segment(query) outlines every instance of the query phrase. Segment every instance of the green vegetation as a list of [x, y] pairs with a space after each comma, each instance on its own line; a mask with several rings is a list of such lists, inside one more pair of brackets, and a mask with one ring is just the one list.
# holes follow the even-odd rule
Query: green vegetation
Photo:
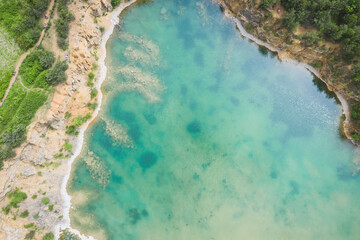
[[48, 74], [47, 76], [47, 80], [50, 85], [55, 85], [66, 81], [67, 77], [66, 73], [64, 72], [67, 70], [68, 66], [66, 62], [67, 61], [58, 61], [54, 66], [54, 67], [50, 69]]
[[87, 103], [88, 108], [91, 110], [95, 110], [98, 105], [98, 104], [96, 101], [92, 103]]
[[67, 231], [65, 231], [61, 233], [59, 240], [80, 240], [77, 236]]
[[50, 233], [45, 234], [42, 239], [43, 240], [53, 240], [54, 238], [54, 234], [50, 232]]
[[360, 1], [356, 0], [317, 0], [313, 1], [301, 0], [282, 0], [280, 1], [287, 11], [287, 12], [284, 16], [284, 25], [289, 31], [293, 31], [299, 23], [305, 27], [313, 27], [317, 29], [326, 40], [336, 43], [342, 43], [342, 56], [344, 60], [351, 61], [360, 55]]
[[26, 234], [25, 239], [33, 239], [35, 235], [35, 230], [31, 230], [30, 232]]
[[43, 197], [45, 198], [41, 198], [43, 199], [41, 200], [43, 204], [47, 205], [50, 201], [50, 199], [46, 197]]
[[65, 143], [64, 148], [65, 150], [70, 152], [71, 150], [72, 152], [73, 146], [73, 145], [68, 143]]
[[50, 210], [48, 211], [53, 211], [54, 205], [49, 205], [48, 209]]
[[30, 211], [26, 210], [20, 214], [21, 219], [22, 218], [25, 218], [29, 216], [29, 212]]
[[22, 81], [28, 88], [36, 82], [36, 87], [40, 87], [44, 86], [43, 89], [48, 87], [46, 76], [47, 72], [46, 69], [50, 68], [53, 64], [55, 60], [53, 53], [45, 50], [41, 47], [38, 47], [27, 56], [23, 62], [19, 70], [19, 75], [20, 73]]
[[271, 6], [277, 5], [276, 4], [280, 1], [278, 0], [262, 0], [259, 6], [261, 9], [266, 10]]
[[76, 126], [72, 125], [68, 126], [66, 128], [66, 134], [73, 135], [78, 135], [79, 133], [76, 128]]
[[2, 208], [2, 209], [6, 216], [9, 212], [10, 212], [11, 208], [16, 208], [20, 207], [17, 205], [28, 197], [27, 196], [26, 193], [22, 192], [21, 193], [17, 187], [16, 190], [13, 191], [7, 194], [7, 195], [10, 200], [9, 204], [6, 207]]
[[92, 90], [91, 88], [90, 96], [91, 94], [91, 99], [95, 98], [97, 96], [98, 92], [98, 90], [94, 88]]
[[94, 79], [95, 75], [93, 72], [90, 72], [88, 75], [88, 76], [92, 81]]
[[0, 1], [0, 26], [4, 28], [16, 42], [21, 49], [25, 50], [31, 47], [36, 43], [40, 36], [42, 29], [41, 21], [48, 6], [51, 0], [34, 0], [30, 1], [26, 0], [7, 0], [5, 1]]
[[1, 27], [1, 22], [0, 25], [0, 99], [2, 99], [9, 84], [12, 76], [12, 71], [14, 70], [16, 61], [20, 55], [21, 51], [17, 44], [15, 42], [5, 30]]
[[34, 226], [34, 223], [29, 223], [31, 224], [24, 225], [25, 230], [26, 229], [35, 227]]
[[20, 82], [15, 82], [10, 91], [5, 101], [0, 109], [0, 167], [3, 167], [3, 160], [13, 157], [15, 155], [12, 149], [17, 147], [26, 140], [26, 128], [30, 123], [37, 111], [46, 101], [50, 92], [50, 87], [65, 81], [67, 77], [65, 72], [68, 67], [67, 63], [64, 61], [59, 61], [54, 64], [55, 59], [53, 53], [45, 50], [40, 46], [33, 50], [26, 58], [23, 62], [19, 70], [19, 73], [22, 79], [16, 80], [22, 82], [26, 87], [25, 89]]
[[91, 70], [94, 71], [98, 69], [98, 65], [95, 63], [93, 63], [92, 66]]
[[111, 4], [114, 8], [115, 7], [122, 1], [120, 0], [111, 0]]
[[304, 41], [300, 42], [306, 47], [314, 46], [318, 46], [318, 45], [321, 40], [322, 39], [320, 34], [317, 32], [309, 32], [311, 33], [306, 33], [299, 36], [300, 39]]
[[73, 126], [74, 124], [77, 128], [78, 127], [82, 125], [88, 120], [91, 118], [91, 114], [89, 113], [88, 112], [85, 116], [79, 115], [73, 119]]
[[85, 116], [79, 115], [73, 119], [73, 124], [69, 126], [66, 127], [66, 133], [70, 135], [78, 135], [79, 132], [78, 132], [77, 128], [84, 124], [87, 120], [88, 120], [93, 116], [89, 113], [88, 112]]
[[358, 63], [354, 65], [352, 71], [353, 69], [353, 77], [354, 81], [359, 82], [360, 82], [360, 63]]
[[57, 35], [57, 43], [60, 48], [60, 49], [65, 50], [68, 48], [68, 42], [67, 40], [69, 32], [69, 22], [75, 19], [71, 12], [68, 9], [67, 4], [69, 0], [58, 0], [57, 3], [58, 10], [58, 14], [59, 18], [55, 20], [56, 31]]

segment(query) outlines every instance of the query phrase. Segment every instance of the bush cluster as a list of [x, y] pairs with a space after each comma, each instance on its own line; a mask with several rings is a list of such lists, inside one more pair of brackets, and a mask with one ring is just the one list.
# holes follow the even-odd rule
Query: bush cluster
[[7, 0], [5, 1], [0, 1], [0, 25], [5, 28], [12, 38], [14, 39], [21, 49], [25, 50], [31, 48], [36, 43], [40, 36], [42, 30], [41, 21], [48, 6], [51, 0]]
[[10, 200], [10, 202], [6, 207], [2, 208], [3, 212], [7, 215], [10, 212], [11, 208], [17, 208], [19, 207], [18, 204], [27, 198], [27, 194], [18, 190], [20, 189], [16, 188], [17, 189], [7, 194], [7, 196]]
[[67, 4], [69, 0], [58, 0], [57, 3], [57, 9], [59, 18], [55, 20], [56, 31], [57, 35], [57, 43], [60, 48], [60, 49], [65, 50], [68, 48], [68, 42], [67, 40], [69, 32], [69, 22], [75, 19], [71, 12], [68, 9]]
[[356, 0], [316, 0], [312, 1], [302, 0], [280, 0], [281, 3], [287, 11], [283, 18], [285, 27], [290, 31], [294, 31], [297, 25], [301, 24], [306, 27], [316, 27], [324, 37], [329, 41], [343, 44], [342, 45], [342, 56], [344, 60], [349, 61], [360, 55], [360, 1]]
[[44, 50], [42, 47], [38, 47], [27, 56], [23, 62], [19, 70], [19, 74], [21, 75], [22, 81], [28, 87], [34, 84], [37, 87], [47, 88], [45, 73], [42, 73], [52, 66], [55, 60], [54, 54], [52, 52]]

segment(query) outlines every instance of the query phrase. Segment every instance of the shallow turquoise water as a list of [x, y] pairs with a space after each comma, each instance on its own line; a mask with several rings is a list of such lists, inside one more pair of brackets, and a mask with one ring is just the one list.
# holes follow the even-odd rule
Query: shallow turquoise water
[[[75, 167], [69, 187], [72, 194], [82, 191], [91, 196], [89, 201], [79, 205], [72, 213], [72, 223], [88, 232], [99, 226], [106, 230], [108, 239], [308, 239], [360, 239], [360, 181], [353, 161], [356, 157], [353, 146], [339, 136], [338, 129], [341, 110], [335, 100], [322, 91], [322, 86], [312, 80], [311, 74], [301, 67], [279, 62], [273, 55], [260, 52], [256, 45], [241, 38], [233, 23], [224, 17], [218, 6], [210, 1], [170, 0], [157, 0], [149, 3], [136, 5], [122, 16], [122, 28], [115, 31], [108, 45], [108, 79], [104, 85], [105, 101], [98, 119], [87, 132], [87, 142]], [[90, 215], [99, 225], [80, 223]]]

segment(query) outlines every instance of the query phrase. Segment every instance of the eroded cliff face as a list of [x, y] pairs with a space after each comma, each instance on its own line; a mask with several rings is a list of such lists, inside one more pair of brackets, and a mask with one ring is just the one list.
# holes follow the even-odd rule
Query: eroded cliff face
[[[69, 39], [69, 51], [55, 53], [63, 60], [68, 54], [69, 66], [67, 72], [68, 78], [66, 83], [57, 86], [51, 99], [38, 112], [33, 123], [28, 127], [27, 141], [18, 148], [16, 158], [6, 161], [4, 167], [0, 174], [0, 207], [4, 207], [10, 202], [6, 195], [9, 191], [13, 191], [17, 188], [27, 194], [27, 199], [21, 202], [18, 208], [12, 208], [9, 214], [0, 213], [0, 239], [24, 239], [25, 235], [32, 230], [36, 230], [35, 239], [41, 239], [44, 234], [54, 230], [55, 225], [63, 221], [62, 199], [60, 190], [63, 179], [68, 169], [68, 163], [73, 151], [64, 149], [65, 143], [72, 144], [76, 149], [77, 140], [76, 136], [71, 136], [65, 133], [67, 125], [71, 124], [73, 118], [79, 115], [84, 115], [91, 111], [86, 104], [93, 101], [90, 96], [90, 89], [87, 85], [89, 71], [94, 72], [97, 78], [98, 73], [93, 64], [96, 64], [97, 60], [103, 53], [98, 47], [100, 43], [102, 34], [99, 27], [104, 27], [106, 31], [111, 24], [110, 16], [106, 13], [113, 9], [109, 0], [92, 0], [88, 2], [76, 0], [70, 3], [69, 8], [76, 18], [71, 24]], [[29, 216], [24, 218], [19, 217], [20, 213], [26, 210], [29, 212]], [[33, 223], [37, 227], [23, 228], [28, 223]], [[48, 205], [42, 202], [43, 197], [49, 199]], [[46, 41], [56, 42], [55, 38]]]
[[352, 90], [354, 83], [352, 80], [346, 77], [351, 70], [351, 65], [342, 61], [340, 57], [341, 45], [328, 42], [322, 42], [318, 47], [310, 46], [306, 46], [303, 42], [295, 37], [310, 30], [299, 27], [294, 35], [287, 32], [282, 26], [281, 18], [284, 13], [284, 9], [279, 5], [274, 7], [268, 11], [259, 10], [258, 5], [260, 1], [246, 0], [241, 1], [237, 0], [218, 0], [223, 10], [238, 19], [247, 32], [272, 47], [278, 52], [278, 56], [280, 60], [287, 60], [291, 59], [309, 65], [308, 68], [326, 83], [329, 89], [336, 92], [342, 104], [346, 118], [343, 122], [343, 134], [355, 144], [358, 144], [352, 139], [351, 135], [358, 132], [357, 122], [351, 121], [347, 102], [351, 106], [358, 103], [360, 99], [359, 94]]

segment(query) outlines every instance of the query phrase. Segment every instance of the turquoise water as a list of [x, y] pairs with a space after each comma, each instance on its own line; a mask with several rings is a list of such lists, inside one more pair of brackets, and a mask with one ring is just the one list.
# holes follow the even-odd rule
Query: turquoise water
[[[105, 98], [99, 118], [87, 131], [87, 142], [76, 164], [69, 186], [70, 193], [77, 199], [76, 210], [72, 210], [72, 225], [92, 234], [103, 228], [107, 239], [272, 239], [360, 239], [360, 181], [353, 163], [356, 159], [355, 148], [340, 136], [338, 130], [341, 110], [335, 99], [325, 93], [322, 86], [302, 67], [280, 62], [273, 55], [259, 50], [256, 45], [241, 38], [233, 23], [222, 14], [218, 6], [210, 1], [170, 0], [158, 0], [135, 5], [121, 17], [121, 28], [115, 31], [108, 44], [108, 78], [103, 87]], [[89, 201], [80, 201], [79, 193], [87, 194]]]

